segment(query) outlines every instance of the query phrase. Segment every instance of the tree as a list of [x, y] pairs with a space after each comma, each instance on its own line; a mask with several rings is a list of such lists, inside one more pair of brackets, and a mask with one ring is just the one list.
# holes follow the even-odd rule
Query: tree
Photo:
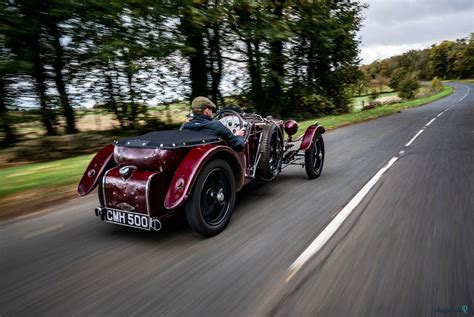
[[229, 26], [236, 36], [239, 41], [243, 43], [243, 49], [238, 52], [246, 57], [246, 66], [250, 82], [247, 84], [251, 102], [252, 102], [257, 112], [264, 114], [268, 114], [264, 84], [265, 70], [263, 61], [264, 55], [262, 48], [265, 42], [267, 30], [270, 26], [266, 17], [265, 7], [263, 3], [245, 0], [238, 0], [232, 3], [228, 14]]
[[51, 63], [54, 70], [54, 79], [59, 95], [60, 104], [62, 109], [62, 113], [66, 120], [65, 131], [68, 134], [73, 134], [77, 132], [75, 122], [75, 117], [74, 110], [71, 104], [66, 88], [66, 83], [64, 74], [66, 63], [64, 49], [61, 43], [62, 34], [59, 25], [67, 20], [71, 18], [71, 13], [75, 11], [74, 7], [68, 6], [68, 2], [53, 0], [44, 0], [44, 11], [43, 22], [50, 37], [52, 52]]
[[455, 60], [452, 67], [453, 73], [457, 75], [454, 75], [459, 78], [474, 78], [474, 33], [471, 34], [469, 41], [465, 43], [458, 45], [454, 58]]
[[454, 43], [450, 41], [444, 41], [438, 45], [432, 47], [430, 56], [431, 66], [433, 70], [434, 75], [440, 78], [445, 79], [449, 78], [450, 72], [450, 68], [451, 56], [450, 52], [454, 46]]
[[367, 94], [368, 88], [370, 87], [370, 83], [371, 79], [370, 75], [366, 70], [361, 68], [362, 69], [357, 69], [354, 74], [356, 77], [354, 84], [352, 84], [352, 90], [354, 95], [361, 96], [365, 94]]
[[31, 1], [27, 2], [9, 2], [2, 11], [0, 18], [1, 24], [4, 26], [1, 31], [4, 37], [5, 46], [11, 53], [18, 62], [23, 61], [27, 61], [32, 67], [24, 70], [34, 78], [35, 86], [35, 90], [40, 102], [40, 110], [41, 120], [45, 128], [48, 135], [57, 135], [56, 126], [56, 116], [48, 101], [47, 90], [47, 82], [48, 78], [45, 65], [46, 51], [47, 48], [43, 40], [44, 36], [42, 13], [43, 5], [43, 1]]
[[414, 74], [409, 74], [400, 82], [399, 87], [399, 91], [398, 95], [400, 98], [407, 99], [409, 100], [414, 98], [417, 90], [419, 88], [419, 84], [417, 79], [412, 75]]
[[[50, 104], [50, 99], [47, 95], [50, 80], [52, 77], [59, 95], [59, 103], [65, 119], [65, 133], [76, 133], [74, 113], [67, 91], [67, 84], [65, 78], [66, 58], [61, 40], [63, 36], [60, 24], [65, 23], [71, 16], [74, 11], [73, 1], [41, 0], [20, 1], [22, 2], [10, 1], [5, 8], [3, 15], [6, 27], [2, 30], [6, 38], [6, 42], [12, 50], [16, 58], [20, 60], [26, 60], [32, 63], [31, 74], [36, 82], [36, 91], [39, 97], [44, 124], [48, 134], [56, 134], [56, 116]], [[49, 72], [49, 66], [53, 68]]]
[[184, 5], [181, 9], [182, 16], [180, 20], [179, 28], [185, 39], [185, 46], [183, 51], [188, 58], [190, 67], [191, 99], [192, 99], [198, 96], [208, 96], [208, 80], [204, 40], [206, 28], [204, 10], [206, 1], [183, 1]]
[[77, 66], [74, 70], [76, 84], [83, 86], [92, 83], [87, 91], [96, 101], [99, 105], [114, 114], [121, 127], [135, 127], [140, 118], [146, 117], [147, 108], [146, 102], [158, 94], [154, 89], [167, 80], [159, 69], [165, 66], [161, 61], [177, 49], [178, 45], [174, 44], [175, 39], [170, 31], [175, 25], [166, 26], [164, 22], [167, 7], [155, 2], [116, 1], [111, 4], [90, 0], [85, 3], [90, 9], [75, 22], [77, 26], [69, 46], [80, 53], [77, 57]]
[[[292, 49], [289, 55], [293, 57], [290, 63], [292, 87], [307, 86], [308, 93], [320, 95], [330, 100], [330, 102], [322, 104], [319, 110], [319, 114], [349, 111], [350, 103], [348, 92], [351, 85], [357, 81], [357, 67], [353, 67], [358, 64], [358, 41], [355, 35], [360, 26], [361, 18], [360, 14], [364, 7], [356, 2], [343, 2], [321, 1], [316, 3], [308, 2], [300, 2], [293, 6], [294, 36], [292, 43]], [[289, 100], [289, 108], [295, 108], [301, 101], [293, 99]]]
[[[15, 65], [14, 61], [9, 50], [5, 46], [4, 42], [5, 38], [2, 36], [0, 36], [0, 131], [3, 135], [3, 139], [0, 144], [4, 145], [8, 145], [13, 143], [17, 141], [17, 140], [8, 110], [7, 104], [8, 102], [8, 95], [11, 91], [8, 91], [9, 77], [10, 74], [15, 71], [15, 68], [19, 68], [19, 65]], [[1, 4], [0, 9], [5, 9]]]
[[4, 70], [4, 66], [0, 64], [0, 132], [4, 134], [3, 139], [0, 144], [4, 145], [8, 145], [14, 143], [17, 139], [13, 127], [11, 123], [11, 119], [8, 112], [7, 105], [7, 82], [6, 73]]
[[74, 106], [85, 98], [93, 98], [96, 103], [114, 114], [122, 127], [135, 127], [147, 114], [147, 105], [152, 98], [163, 93], [162, 85], [180, 92], [182, 96], [194, 97], [200, 95], [211, 97], [216, 103], [225, 104], [220, 88], [223, 77], [230, 74], [239, 74], [245, 105], [262, 114], [293, 116], [302, 113], [318, 114], [344, 112], [350, 109], [349, 93], [361, 79], [359, 69], [357, 31], [360, 27], [363, 6], [358, 2], [323, 0], [317, 2], [282, 0], [261, 1], [245, 0], [191, 0], [159, 1], [113, 0], [105, 2], [94, 0], [23, 0], [2, 1], [5, 9], [1, 14], [6, 27], [0, 29], [5, 38], [5, 45], [14, 59], [27, 61], [31, 67], [8, 77], [31, 76], [39, 102], [43, 124], [49, 134], [56, 134], [57, 114], [65, 115], [67, 134], [76, 132]]
[[396, 68], [392, 73], [389, 82], [389, 87], [393, 89], [394, 90], [398, 90], [400, 82], [406, 77], [407, 71], [406, 69], [402, 68]]

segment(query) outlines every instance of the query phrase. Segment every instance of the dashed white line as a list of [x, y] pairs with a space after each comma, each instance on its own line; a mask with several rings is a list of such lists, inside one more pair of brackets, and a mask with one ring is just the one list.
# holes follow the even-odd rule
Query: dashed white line
[[[398, 159], [398, 157], [393, 157], [383, 168], [379, 170], [349, 202], [333, 219], [316, 238], [293, 263], [290, 267], [286, 279], [287, 282], [296, 274], [307, 261], [321, 250], [321, 249], [340, 227], [347, 218], [372, 188], [379, 180], [382, 176]], [[424, 131], [423, 128], [417, 132], [417, 134], [404, 146], [406, 147], [410, 146], [419, 135]], [[436, 116], [440, 117], [448, 110], [455, 106], [454, 103]], [[468, 89], [466, 93], [456, 104], [462, 101], [468, 94], [470, 90], [469, 87], [460, 85]], [[436, 120], [436, 118], [432, 118], [424, 127], [428, 126]], [[398, 153], [401, 155], [406, 152], [402, 150]]]
[[411, 145], [414, 141], [423, 131], [423, 129], [419, 131], [418, 131], [416, 135], [415, 133], [415, 135], [405, 146], [407, 147]]
[[63, 222], [59, 224], [53, 225], [36, 231], [29, 233], [23, 237], [23, 239], [27, 239], [43, 234], [60, 228], [64, 226]]
[[436, 118], [434, 118], [428, 122], [425, 126], [429, 126], [430, 124], [436, 120]]
[[463, 87], [467, 89], [466, 93], [457, 103], [461, 102], [468, 94], [470, 90], [469, 86], [460, 85]]
[[394, 164], [398, 157], [392, 157], [384, 167], [379, 170], [349, 202], [316, 238], [298, 258], [294, 262], [290, 267], [286, 280], [289, 281], [301, 268], [306, 262], [320, 250], [333, 235], [343, 223], [345, 220], [359, 204], [371, 189], [379, 180], [384, 173]]

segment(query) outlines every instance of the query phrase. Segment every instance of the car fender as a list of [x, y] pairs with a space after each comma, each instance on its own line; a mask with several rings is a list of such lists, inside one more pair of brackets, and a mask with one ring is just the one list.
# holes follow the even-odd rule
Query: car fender
[[96, 154], [89, 164], [80, 181], [77, 190], [78, 195], [82, 196], [86, 195], [92, 191], [98, 183], [105, 171], [109, 169], [115, 165], [115, 162], [113, 161], [114, 145], [110, 144], [106, 146]]
[[307, 128], [303, 137], [302, 141], [300, 145], [300, 150], [304, 151], [308, 149], [311, 145], [313, 141], [314, 136], [317, 134], [323, 134], [325, 131], [324, 127], [321, 126], [316, 123]]
[[245, 174], [244, 162], [244, 158], [243, 153], [237, 153], [226, 145], [205, 144], [191, 149], [182, 160], [175, 173], [166, 194], [164, 202], [164, 207], [168, 209], [173, 209], [178, 207], [183, 203], [190, 193], [193, 185], [200, 171], [209, 160], [215, 158], [224, 158], [229, 164], [234, 172], [236, 183], [236, 191], [240, 190], [243, 186]]

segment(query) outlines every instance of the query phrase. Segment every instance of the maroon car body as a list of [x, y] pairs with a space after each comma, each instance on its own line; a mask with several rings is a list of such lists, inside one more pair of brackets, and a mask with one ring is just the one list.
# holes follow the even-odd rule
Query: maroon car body
[[[325, 129], [316, 123], [308, 127], [298, 139], [292, 141], [292, 135], [296, 133], [297, 123], [292, 120], [285, 122], [268, 117], [264, 118], [255, 114], [239, 113], [231, 109], [223, 109], [217, 113], [215, 120], [219, 120], [233, 132], [240, 128], [245, 128], [245, 149], [241, 152], [233, 151], [222, 139], [208, 134], [186, 130], [152, 132], [141, 136], [116, 141], [99, 151], [88, 166], [78, 186], [77, 192], [81, 196], [88, 194], [98, 185], [99, 206], [95, 209], [96, 216], [106, 222], [148, 230], [160, 230], [165, 220], [180, 213], [184, 212], [193, 230], [205, 236], [212, 236], [222, 231], [230, 220], [235, 200], [235, 194], [245, 185], [254, 180], [263, 182], [275, 179], [282, 169], [290, 165], [299, 165], [305, 167], [309, 179], [316, 178], [321, 174], [324, 160], [324, 145], [322, 137]], [[286, 131], [287, 139], [283, 139]]]

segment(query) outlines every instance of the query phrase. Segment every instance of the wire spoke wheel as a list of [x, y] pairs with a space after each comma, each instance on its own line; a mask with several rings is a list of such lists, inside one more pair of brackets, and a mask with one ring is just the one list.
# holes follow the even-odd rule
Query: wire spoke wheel
[[258, 167], [258, 178], [265, 181], [271, 180], [275, 178], [279, 175], [281, 169], [283, 148], [282, 136], [281, 132], [276, 125], [272, 124], [268, 124], [262, 129], [261, 142], [261, 158]]

